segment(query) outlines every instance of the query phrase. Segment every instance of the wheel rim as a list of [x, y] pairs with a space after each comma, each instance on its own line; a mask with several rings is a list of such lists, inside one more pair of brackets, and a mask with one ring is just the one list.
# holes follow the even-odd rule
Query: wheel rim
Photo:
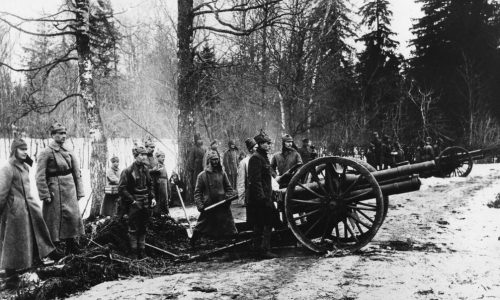
[[335, 157], [323, 157], [310, 162], [303, 166], [292, 178], [288, 186], [285, 199], [285, 212], [288, 224], [297, 239], [305, 246], [315, 252], [322, 253], [336, 249], [355, 251], [363, 247], [373, 238], [383, 222], [384, 216], [384, 198], [378, 183], [368, 169], [358, 162], [347, 158]]
[[473, 162], [472, 158], [467, 150], [461, 147], [454, 146], [447, 148], [441, 152], [438, 158], [438, 164], [440, 172], [443, 177], [467, 177], [470, 173], [473, 166]]

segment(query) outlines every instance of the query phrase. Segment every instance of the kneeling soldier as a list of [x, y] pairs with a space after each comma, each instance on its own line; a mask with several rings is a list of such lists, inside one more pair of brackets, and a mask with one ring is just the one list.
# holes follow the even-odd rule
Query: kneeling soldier
[[145, 239], [147, 223], [151, 214], [151, 210], [156, 204], [154, 196], [152, 181], [146, 165], [148, 158], [146, 149], [141, 146], [135, 146], [132, 151], [135, 159], [132, 165], [125, 169], [121, 174], [119, 185], [119, 192], [122, 198], [122, 204], [128, 208], [129, 238], [132, 257], [136, 254], [139, 259], [145, 257]]

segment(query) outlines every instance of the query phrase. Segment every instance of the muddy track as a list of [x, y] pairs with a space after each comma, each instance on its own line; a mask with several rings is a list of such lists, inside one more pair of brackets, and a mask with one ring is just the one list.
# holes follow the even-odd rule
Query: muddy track
[[500, 242], [497, 238], [500, 233], [499, 210], [489, 208], [485, 205], [500, 192], [500, 168], [495, 165], [478, 165], [469, 178], [438, 179], [434, 178], [424, 179], [421, 191], [392, 197], [386, 221], [373, 241], [359, 253], [343, 257], [319, 257], [303, 251], [285, 249], [280, 251], [281, 257], [273, 260], [236, 259], [232, 257], [223, 257], [218, 260], [196, 263], [182, 273], [152, 278], [136, 278], [104, 283], [74, 298], [79, 299], [308, 299], [487, 299], [500, 299]]

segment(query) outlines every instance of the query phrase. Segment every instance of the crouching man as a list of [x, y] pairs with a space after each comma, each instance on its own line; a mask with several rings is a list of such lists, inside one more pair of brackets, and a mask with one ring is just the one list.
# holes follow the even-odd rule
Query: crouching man
[[135, 146], [132, 151], [135, 159], [132, 165], [123, 170], [120, 177], [119, 188], [119, 193], [122, 198], [122, 206], [127, 207], [128, 215], [129, 236], [131, 256], [141, 259], [145, 256], [145, 240], [147, 224], [151, 214], [151, 209], [157, 204], [154, 198], [153, 185], [147, 166], [148, 154], [145, 148], [141, 146]]
[[205, 170], [198, 175], [194, 195], [194, 199], [200, 214], [191, 241], [191, 246], [194, 246], [196, 241], [201, 234], [216, 238], [226, 237], [236, 234], [237, 232], [230, 207], [230, 202], [216, 207], [207, 212], [205, 208], [209, 206], [232, 196], [234, 192], [229, 182], [227, 175], [222, 169], [218, 153], [212, 151], [207, 154], [207, 158], [208, 164]]

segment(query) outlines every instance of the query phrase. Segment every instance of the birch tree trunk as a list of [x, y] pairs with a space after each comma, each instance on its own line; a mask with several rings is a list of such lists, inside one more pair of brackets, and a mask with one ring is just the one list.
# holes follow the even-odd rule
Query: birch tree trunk
[[90, 216], [95, 217], [99, 215], [101, 206], [104, 196], [104, 188], [106, 184], [106, 174], [107, 144], [99, 108], [99, 103], [96, 99], [95, 95], [93, 79], [93, 66], [91, 60], [91, 55], [89, 31], [90, 26], [89, 21], [89, 0], [75, 0], [76, 12], [76, 19], [79, 26], [76, 38], [78, 57], [79, 83], [79, 87], [85, 110], [91, 141], [90, 177], [92, 192], [91, 198], [92, 202]]

